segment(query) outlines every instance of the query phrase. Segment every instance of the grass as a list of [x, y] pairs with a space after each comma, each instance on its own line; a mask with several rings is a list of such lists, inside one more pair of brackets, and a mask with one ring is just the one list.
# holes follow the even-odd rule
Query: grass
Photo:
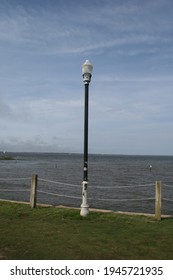
[[66, 209], [62, 209], [51, 207], [38, 207], [32, 210], [28, 205], [0, 201], [0, 259], [10, 259], [23, 260], [27, 259], [38, 260], [43, 259], [47, 260], [52, 259], [62, 260], [93, 259], [120, 259], [130, 259], [134, 260], [139, 259], [173, 259], [173, 244], [172, 240], [173, 234], [173, 219], [169, 218], [156, 221], [151, 217], [105, 213], [92, 212], [85, 218], [80, 216], [78, 210]]
[[14, 158], [10, 156], [0, 156], [0, 160], [14, 160]]

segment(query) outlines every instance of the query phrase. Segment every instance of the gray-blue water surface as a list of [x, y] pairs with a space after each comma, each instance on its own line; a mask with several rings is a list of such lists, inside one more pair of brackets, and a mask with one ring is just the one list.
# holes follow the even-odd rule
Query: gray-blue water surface
[[[88, 201], [90, 207], [104, 209], [119, 211], [141, 212], [154, 213], [155, 204], [154, 200], [155, 194], [155, 181], [162, 180], [162, 213], [167, 214], [173, 214], [173, 156], [138, 156], [116, 155], [89, 155], [89, 164], [88, 177], [89, 181], [88, 190]], [[0, 160], [0, 198], [16, 200], [29, 201], [29, 193], [31, 177], [34, 173], [38, 175], [38, 193], [37, 199], [38, 203], [45, 203], [55, 205], [63, 205], [76, 207], [80, 207], [81, 203], [81, 198], [83, 174], [83, 157], [81, 154], [37, 153], [11, 153], [15, 160]], [[43, 181], [39, 179], [76, 185], [71, 186], [48, 182]], [[41, 191], [56, 194], [50, 195], [40, 192]], [[27, 178], [23, 180], [16, 180], [14, 179]], [[3, 179], [12, 179], [7, 181]], [[150, 171], [150, 164], [152, 168]], [[68, 197], [73, 196], [73, 198]]]

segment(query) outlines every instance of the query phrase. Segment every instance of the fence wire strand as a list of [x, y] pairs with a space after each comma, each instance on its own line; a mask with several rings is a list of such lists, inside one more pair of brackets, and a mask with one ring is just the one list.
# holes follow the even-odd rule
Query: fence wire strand
[[173, 202], [173, 200], [164, 198], [161, 200], [166, 201]]
[[43, 191], [38, 191], [38, 193], [41, 193], [55, 196], [61, 197], [72, 198], [77, 199], [81, 199], [81, 197], [71, 196], [57, 194]]
[[163, 183], [163, 187], [166, 187], [173, 188], [173, 186], [172, 185], [164, 184]]
[[[116, 189], [121, 188], [126, 188], [141, 187], [153, 186], [153, 183], [149, 183], [151, 184], [145, 184], [135, 185], [119, 186], [97, 186], [89, 185], [90, 188], [98, 188], [102, 189], [107, 188], [105, 189], [111, 188], [115, 189], [118, 188]], [[81, 185], [72, 184], [68, 183], [64, 182], [66, 183], [56, 181], [48, 180], [40, 178], [39, 177], [39, 181], [46, 182], [54, 184], [64, 185], [68, 186], [81, 187]]]
[[108, 199], [110, 198], [106, 199], [107, 198], [103, 199], [96, 199], [98, 200], [105, 201], [103, 200], [108, 201], [142, 201], [149, 200], [153, 200], [156, 198], [152, 197], [150, 198], [141, 198], [137, 199], [139, 198], [133, 199], [128, 199], [130, 198], [126, 199], [112, 199], [114, 198]]
[[32, 178], [0, 178], [0, 181], [16, 181], [25, 180], [29, 180]]
[[152, 184], [134, 185], [120, 186], [115, 186], [117, 185], [113, 186], [94, 186], [90, 185], [92, 186], [89, 185], [89, 187], [94, 188], [98, 188], [103, 189], [107, 188], [105, 189], [111, 189], [109, 188], [116, 189], [127, 188], [142, 187], [152, 186], [155, 184], [150, 183]]
[[31, 191], [28, 189], [0, 189], [0, 191], [11, 192], [22, 192], [23, 190], [23, 192], [27, 191]]
[[63, 185], [75, 187], [80, 187], [82, 186], [78, 185], [67, 183], [60, 182], [48, 180], [39, 178], [39, 181], [48, 182], [49, 183]]

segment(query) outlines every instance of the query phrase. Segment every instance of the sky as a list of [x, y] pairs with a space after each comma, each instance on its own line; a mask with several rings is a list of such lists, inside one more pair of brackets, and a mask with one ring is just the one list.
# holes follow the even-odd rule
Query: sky
[[173, 155], [173, 11], [173, 0], [167, 0], [29, 0], [0, 0], [0, 151], [23, 152], [56, 152], [83, 153], [84, 99], [84, 86], [82, 78], [82, 65], [87, 58], [93, 65], [93, 73], [91, 82], [89, 86], [89, 153], [147, 155]]

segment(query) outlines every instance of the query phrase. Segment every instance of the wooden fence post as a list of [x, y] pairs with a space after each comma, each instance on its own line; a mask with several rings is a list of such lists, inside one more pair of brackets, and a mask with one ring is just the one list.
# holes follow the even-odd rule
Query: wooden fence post
[[156, 220], [161, 220], [161, 181], [156, 181], [155, 188], [155, 216]]
[[33, 175], [31, 181], [31, 185], [30, 200], [30, 206], [31, 208], [35, 208], [36, 207], [37, 191], [37, 187], [38, 175]]

